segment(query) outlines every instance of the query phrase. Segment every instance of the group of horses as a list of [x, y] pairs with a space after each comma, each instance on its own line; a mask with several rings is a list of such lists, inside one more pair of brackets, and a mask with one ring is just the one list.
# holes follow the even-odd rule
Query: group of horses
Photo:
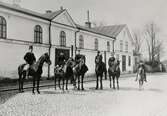
[[[79, 63], [76, 63], [76, 61], [74, 59], [70, 58], [67, 60], [63, 66], [56, 66], [54, 70], [54, 74], [55, 88], [56, 90], [57, 80], [58, 82], [58, 87], [63, 90], [65, 85], [67, 87], [64, 89], [68, 90], [68, 85], [69, 81], [73, 84], [74, 88], [78, 89], [79, 90], [84, 90], [83, 82], [85, 73], [89, 70], [88, 69], [85, 63], [85, 59], [83, 56], [79, 61]], [[49, 66], [51, 63], [51, 61], [49, 56], [48, 53], [46, 53], [42, 55], [34, 65], [29, 68], [28, 73], [28, 75], [32, 76], [33, 80], [33, 87], [32, 92], [35, 93], [35, 88], [36, 88], [38, 93], [40, 93], [39, 88], [39, 84], [41, 77], [43, 71], [42, 70], [43, 64], [46, 62]], [[111, 66], [109, 64], [108, 73], [110, 84], [110, 88], [112, 88], [112, 81], [113, 83], [113, 89], [116, 89], [115, 84], [115, 79], [117, 84], [117, 89], [119, 89], [119, 81], [120, 74], [119, 61], [115, 60]], [[96, 67], [95, 65], [96, 83], [96, 88], [94, 89], [103, 89], [103, 85], [102, 80], [103, 82], [103, 76], [107, 71], [106, 64], [101, 60], [97, 60]], [[19, 83], [19, 90], [20, 92], [24, 92], [23, 89], [23, 84], [25, 79], [27, 75], [27, 70], [24, 70], [24, 66], [27, 64], [22, 64], [18, 67]], [[37, 82], [37, 87], [35, 87], [35, 86]], [[100, 82], [100, 87], [99, 84], [99, 80]], [[78, 82], [75, 81], [79, 80], [78, 81]], [[62, 88], [61, 86], [62, 84]]]

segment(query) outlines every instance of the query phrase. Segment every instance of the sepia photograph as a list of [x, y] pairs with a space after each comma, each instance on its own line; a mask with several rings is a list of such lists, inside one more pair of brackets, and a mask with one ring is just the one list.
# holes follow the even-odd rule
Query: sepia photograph
[[0, 92], [0, 116], [167, 116], [167, 51], [164, 49], [167, 49], [167, 0], [0, 0]]

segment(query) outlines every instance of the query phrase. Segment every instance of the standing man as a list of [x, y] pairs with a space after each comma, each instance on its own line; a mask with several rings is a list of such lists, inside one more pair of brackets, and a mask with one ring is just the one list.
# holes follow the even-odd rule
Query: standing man
[[25, 60], [27, 64], [24, 69], [27, 70], [26, 76], [28, 76], [29, 70], [33, 67], [31, 66], [35, 63], [36, 59], [35, 56], [33, 52], [33, 47], [31, 44], [29, 47], [29, 51], [25, 54], [24, 59]]

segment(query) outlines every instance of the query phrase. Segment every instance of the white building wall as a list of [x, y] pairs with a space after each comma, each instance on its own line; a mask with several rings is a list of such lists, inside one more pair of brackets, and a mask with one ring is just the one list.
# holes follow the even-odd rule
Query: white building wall
[[87, 71], [87, 75], [94, 74], [95, 72], [95, 56], [97, 55], [97, 51], [95, 49], [95, 38], [99, 39], [98, 40], [98, 47], [99, 49], [97, 50], [101, 51], [101, 52], [103, 56], [103, 60], [105, 63], [104, 52], [105, 51], [107, 51], [107, 41], [110, 41], [110, 50], [111, 52], [106, 52], [106, 64], [108, 68], [108, 63], [107, 65], [108, 60], [112, 51], [112, 40], [113, 42], [112, 38], [107, 37], [103, 36], [88, 32], [80, 31], [77, 35], [77, 47], [79, 47], [79, 36], [82, 35], [83, 35], [84, 41], [84, 49], [80, 49], [80, 53], [85, 55], [86, 57], [86, 64], [89, 68], [88, 73]]
[[[7, 39], [1, 39], [0, 42], [0, 54], [2, 54], [0, 60], [0, 75], [5, 76], [3, 77], [18, 78], [17, 70], [19, 65], [23, 63], [24, 63], [23, 57], [28, 50], [30, 43], [31, 45], [33, 41], [34, 43], [34, 29], [35, 25], [39, 25], [42, 27], [43, 31], [43, 43], [48, 44], [48, 22], [41, 19], [32, 17], [33, 16], [28, 16], [24, 14], [14, 12], [0, 8], [0, 16], [2, 16], [6, 19], [7, 27]], [[43, 54], [46, 52], [48, 52], [48, 46], [41, 44], [33, 44], [34, 48], [34, 52], [37, 59]], [[47, 76], [47, 65], [44, 66], [43, 76]]]
[[66, 33], [66, 45], [67, 47], [71, 47], [71, 45], [74, 45], [75, 35], [75, 33], [76, 29], [72, 29], [72, 28], [59, 25], [53, 23], [52, 27], [51, 28], [52, 32], [51, 33], [52, 45], [60, 46], [60, 32], [63, 31]]
[[[28, 49], [29, 45], [24, 43], [12, 42], [11, 41], [7, 42], [1, 40], [0, 43], [0, 52], [1, 56], [0, 61], [0, 75], [4, 77], [17, 78], [18, 78], [18, 66], [21, 64], [25, 63], [24, 59], [23, 58]], [[36, 56], [37, 60], [38, 60], [39, 57], [43, 54], [48, 51], [48, 50], [47, 46], [34, 46], [34, 52]], [[44, 71], [43, 76], [47, 76], [47, 65], [44, 65], [43, 70], [44, 68]]]
[[[127, 29], [129, 28], [125, 27], [120, 33], [117, 37], [115, 43], [115, 47], [114, 45], [115, 49], [115, 52], [116, 50], [115, 56], [119, 55], [120, 64], [121, 72], [122, 70], [122, 55], [125, 55], [126, 57], [126, 72], [132, 72], [133, 70], [133, 58], [134, 60], [133, 55], [133, 50], [132, 39], [129, 35], [129, 33]], [[124, 41], [123, 42], [123, 51], [120, 51], [120, 40]], [[128, 51], [124, 50], [126, 49], [125, 47], [125, 43], [128, 42]], [[129, 67], [129, 55], [131, 58], [131, 64]]]
[[20, 13], [13, 12], [6, 10], [4, 11], [3, 9], [2, 12], [0, 7], [0, 16], [2, 16], [6, 19], [7, 25], [7, 38], [9, 39], [13, 39], [27, 41], [34, 42], [34, 28], [36, 25], [40, 25], [42, 27], [43, 33], [43, 43], [48, 43], [48, 39], [49, 35], [48, 35], [49, 30], [48, 28], [49, 22], [45, 21], [41, 19], [32, 17], [33, 16], [29, 16], [22, 14], [18, 14]]

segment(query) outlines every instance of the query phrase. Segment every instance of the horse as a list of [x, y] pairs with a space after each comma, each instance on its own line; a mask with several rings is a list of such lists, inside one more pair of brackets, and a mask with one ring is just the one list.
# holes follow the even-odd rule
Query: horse
[[110, 86], [111, 89], [111, 78], [112, 76], [113, 84], [113, 89], [115, 89], [115, 79], [116, 77], [117, 85], [117, 89], [119, 89], [119, 82], [120, 72], [119, 61], [114, 62], [113, 60], [113, 64], [109, 64], [108, 72], [109, 76]]
[[[88, 70], [88, 68], [85, 63], [85, 56], [84, 55], [80, 58], [79, 63], [74, 62], [76, 63], [75, 64], [73, 68], [74, 80], [74, 84], [73, 82], [75, 89], [76, 87], [79, 91], [81, 86], [81, 90], [84, 90], [83, 82], [85, 74]], [[76, 80], [78, 80], [78, 88], [76, 85]]]
[[96, 74], [96, 88], [94, 89], [98, 89], [99, 87], [99, 81], [98, 83], [99, 79], [100, 76], [100, 89], [103, 89], [102, 79], [103, 81], [102, 77], [103, 79], [103, 72], [104, 74], [107, 70], [106, 69], [106, 65], [102, 60], [102, 58], [101, 60], [99, 56], [96, 60], [95, 72]]
[[27, 74], [26, 73], [28, 72], [28, 75], [33, 77], [33, 87], [32, 91], [34, 95], [35, 92], [34, 92], [36, 81], [37, 79], [37, 91], [40, 95], [39, 87], [39, 83], [41, 76], [43, 72], [42, 68], [44, 63], [45, 62], [50, 65], [51, 63], [50, 57], [49, 57], [48, 53], [44, 53], [38, 60], [37, 62], [36, 62], [31, 66], [30, 67], [28, 70], [28, 71], [24, 69], [24, 68], [27, 64], [24, 63], [24, 64], [19, 65], [18, 69], [19, 81], [19, 91], [21, 92], [25, 92], [23, 91], [23, 87], [24, 79], [25, 79]]
[[73, 63], [73, 59], [69, 58], [65, 64], [63, 66], [59, 66], [57, 65], [54, 70], [54, 74], [55, 88], [56, 90], [56, 86], [57, 80], [58, 78], [58, 85], [60, 90], [61, 88], [61, 83], [60, 83], [62, 79], [62, 89], [64, 92], [65, 79], [66, 81], [66, 90], [68, 90], [68, 80], [73, 77], [73, 69], [72, 71]]

